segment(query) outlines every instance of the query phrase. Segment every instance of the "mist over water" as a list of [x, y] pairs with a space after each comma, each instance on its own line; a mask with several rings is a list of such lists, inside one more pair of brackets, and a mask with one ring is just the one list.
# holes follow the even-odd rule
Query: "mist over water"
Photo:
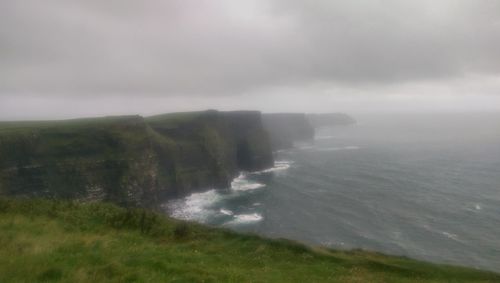
[[268, 170], [240, 175], [229, 190], [212, 190], [169, 202], [164, 207], [174, 217], [270, 236], [290, 238], [312, 244], [344, 249], [360, 248], [439, 262], [464, 265], [498, 271], [500, 264], [500, 113], [481, 114], [425, 114], [357, 115], [358, 125], [318, 130], [314, 144], [297, 145], [294, 149], [276, 152], [276, 166]]

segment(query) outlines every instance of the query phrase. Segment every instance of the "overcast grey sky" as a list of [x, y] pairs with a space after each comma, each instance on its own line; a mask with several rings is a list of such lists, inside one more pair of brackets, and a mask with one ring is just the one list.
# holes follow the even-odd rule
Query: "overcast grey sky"
[[266, 111], [341, 111], [351, 112], [380, 110], [422, 111], [500, 110], [500, 0], [421, 0], [417, 1], [383, 0], [302, 0], [192, 0], [0, 0], [0, 119], [58, 118], [91, 115], [134, 113], [144, 114], [212, 108], [225, 109], [258, 109]]

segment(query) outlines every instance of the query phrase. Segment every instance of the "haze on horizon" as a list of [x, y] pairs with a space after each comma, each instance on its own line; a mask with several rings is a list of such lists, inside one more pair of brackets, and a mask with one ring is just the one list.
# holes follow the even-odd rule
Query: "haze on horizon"
[[341, 111], [350, 113], [383, 111], [414, 112], [500, 111], [500, 0], [467, 0], [381, 1], [363, 0], [351, 1], [219, 0], [215, 1], [155, 0], [136, 1], [128, 0], [99, 1], [95, 0], [0, 1], [0, 120], [63, 118], [87, 116], [125, 114], [146, 114], [214, 108], [223, 110], [254, 109], [270, 112], [286, 111], [319, 112]]

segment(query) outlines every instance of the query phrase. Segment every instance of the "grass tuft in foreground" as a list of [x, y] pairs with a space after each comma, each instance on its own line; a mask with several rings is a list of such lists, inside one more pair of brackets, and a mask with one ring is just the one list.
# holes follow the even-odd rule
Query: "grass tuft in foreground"
[[342, 252], [319, 248], [312, 248], [287, 240], [272, 240], [253, 235], [240, 234], [226, 230], [209, 228], [201, 225], [178, 221], [146, 210], [121, 208], [108, 204], [80, 204], [64, 201], [0, 199], [0, 282], [500, 282], [500, 275], [466, 268], [432, 264], [399, 257], [392, 257], [364, 251]]

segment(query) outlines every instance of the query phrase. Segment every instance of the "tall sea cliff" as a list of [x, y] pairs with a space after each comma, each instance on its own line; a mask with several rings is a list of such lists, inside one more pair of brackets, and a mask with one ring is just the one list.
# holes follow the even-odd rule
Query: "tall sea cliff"
[[166, 198], [215, 187], [226, 188], [240, 170], [260, 170], [274, 165], [268, 134], [262, 127], [260, 111], [219, 112], [211, 109], [210, 111], [165, 114], [151, 117], [129, 116], [53, 121], [25, 122], [0, 122], [0, 194], [27, 197], [37, 196], [51, 198], [64, 198], [85, 201], [109, 201], [125, 205], [155, 207]]

